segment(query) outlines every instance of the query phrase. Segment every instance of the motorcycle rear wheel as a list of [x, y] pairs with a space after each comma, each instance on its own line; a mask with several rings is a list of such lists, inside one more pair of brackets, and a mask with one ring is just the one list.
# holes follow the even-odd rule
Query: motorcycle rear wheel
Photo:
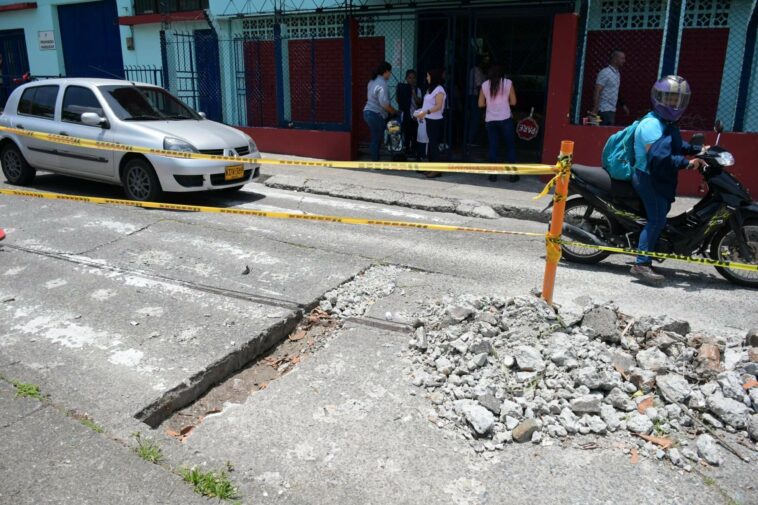
[[[742, 257], [737, 244], [735, 232], [729, 227], [722, 227], [714, 236], [710, 248], [710, 257], [715, 260], [728, 261], [758, 265], [758, 219], [748, 219], [740, 230], [743, 234], [753, 257], [751, 263]], [[715, 267], [719, 274], [734, 284], [758, 289], [758, 272], [722, 267]]]
[[[566, 202], [566, 208], [564, 222], [578, 227], [588, 232], [602, 237], [610, 235], [612, 231], [612, 225], [610, 219], [604, 214], [597, 209], [593, 208], [588, 220], [584, 217], [590, 204], [583, 198], [574, 198]], [[577, 246], [567, 245], [562, 245], [562, 255], [567, 261], [582, 264], [595, 264], [608, 257], [611, 253], [605, 251]]]

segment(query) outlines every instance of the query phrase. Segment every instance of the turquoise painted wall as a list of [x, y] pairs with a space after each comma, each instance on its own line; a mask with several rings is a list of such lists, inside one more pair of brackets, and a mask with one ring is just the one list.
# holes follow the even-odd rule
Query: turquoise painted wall
[[[24, 29], [24, 31], [31, 75], [56, 75], [65, 74], [65, 69], [57, 10], [57, 6], [84, 2], [88, 0], [36, 0], [37, 8], [19, 11], [4, 12], [0, 17], [0, 30]], [[39, 31], [54, 31], [56, 43], [56, 50], [40, 50], [38, 36]], [[131, 11], [131, 0], [117, 0], [117, 8], [120, 15], [129, 15]], [[125, 39], [130, 33], [128, 27], [120, 27], [122, 48], [125, 48]], [[18, 3], [14, 0], [0, 0], [0, 5]]]

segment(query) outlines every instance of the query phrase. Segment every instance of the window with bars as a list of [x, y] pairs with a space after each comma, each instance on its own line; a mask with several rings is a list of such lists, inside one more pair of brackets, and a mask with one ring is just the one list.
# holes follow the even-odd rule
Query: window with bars
[[728, 27], [729, 21], [730, 0], [687, 0], [683, 23], [685, 28], [713, 28]]
[[246, 39], [265, 40], [273, 40], [274, 36], [274, 17], [255, 17], [243, 20], [243, 34]]
[[[338, 38], [344, 36], [344, 14], [317, 14], [288, 17], [282, 21], [286, 28], [284, 35], [288, 40], [305, 39]], [[243, 20], [243, 34], [245, 38], [261, 40], [272, 40], [274, 36], [274, 17], [256, 17]], [[362, 18], [359, 27], [359, 36], [364, 37], [375, 35], [375, 29], [374, 18]]]
[[600, 7], [600, 30], [627, 30], [650, 29], [658, 29], [663, 27], [666, 9], [664, 0], [602, 0]]
[[209, 5], [208, 0], [135, 0], [134, 4], [135, 14], [139, 15], [178, 12], [184, 12], [209, 9]]

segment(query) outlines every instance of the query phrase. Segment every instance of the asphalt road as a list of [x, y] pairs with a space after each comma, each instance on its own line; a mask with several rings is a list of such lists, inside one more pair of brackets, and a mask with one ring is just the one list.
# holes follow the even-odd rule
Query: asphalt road
[[[544, 243], [538, 238], [347, 225], [212, 214], [164, 211], [18, 197], [0, 196], [0, 225], [9, 234], [0, 249], [0, 317], [4, 322], [0, 338], [0, 374], [39, 384], [58, 405], [88, 412], [112, 437], [126, 441], [134, 430], [148, 428], [136, 418], [147, 406], [208, 386], [212, 373], [220, 374], [270, 343], [323, 294], [375, 264], [408, 266], [415, 276], [403, 299], [387, 303], [380, 313], [415, 306], [448, 293], [522, 295], [542, 285]], [[694, 329], [735, 335], [758, 325], [754, 291], [732, 286], [709, 267], [667, 262], [661, 269], [669, 279], [660, 289], [642, 285], [628, 275], [630, 257], [613, 257], [594, 267], [560, 264], [554, 301], [568, 306], [581, 297], [616, 302], [622, 311], [633, 316], [665, 314], [690, 321]], [[459, 225], [542, 233], [544, 224], [510, 219], [480, 219], [280, 190], [253, 183], [240, 193], [175, 196], [170, 201], [205, 205]], [[122, 198], [119, 188], [41, 173], [32, 190]], [[509, 498], [518, 502], [513, 491], [496, 485], [486, 499], [466, 489], [486, 481], [461, 477], [450, 492], [431, 493], [442, 500], [446, 493], [466, 495], [457, 503], [496, 503]], [[173, 458], [224, 458], [210, 428], [197, 438], [195, 454], [172, 448]], [[695, 495], [710, 503], [717, 496], [689, 476], [684, 484], [696, 485], [681, 498], [691, 504]], [[264, 470], [241, 457], [237, 463], [258, 474], [245, 476], [248, 488], [254, 488]], [[381, 503], [381, 486], [360, 496], [365, 503]], [[613, 464], [614, 458], [584, 459], [580, 468]], [[289, 503], [328, 502], [328, 485], [321, 501], [290, 494]], [[382, 348], [368, 348], [397, 372], [398, 366]], [[563, 483], [565, 493], [591, 491], [580, 478], [575, 485]], [[630, 477], [642, 481], [657, 471], [647, 467]], [[343, 358], [361, 350], [347, 339]], [[223, 447], [238, 438], [224, 426]], [[614, 486], [604, 486], [602, 501], [613, 500]], [[387, 337], [387, 346], [399, 349], [404, 338]], [[667, 502], [655, 499], [647, 491], [637, 496], [644, 502]], [[559, 466], [571, 453], [559, 453], [552, 462]], [[537, 495], [548, 496], [551, 488], [543, 485]], [[498, 472], [517, 462], [510, 456]], [[259, 437], [249, 447], [264, 450]], [[374, 437], [389, 436], [378, 425]], [[424, 486], [413, 490], [416, 498], [425, 494]], [[0, 446], [9, 447], [2, 428]], [[336, 359], [333, 353], [323, 356], [327, 363]], [[446, 467], [441, 475], [451, 476], [454, 469]], [[627, 486], [627, 497], [633, 497], [634, 486]], [[333, 494], [335, 504], [347, 495]], [[281, 397], [292, 403], [297, 394]], [[275, 395], [258, 400], [276, 402]], [[271, 472], [286, 472], [286, 466]]]

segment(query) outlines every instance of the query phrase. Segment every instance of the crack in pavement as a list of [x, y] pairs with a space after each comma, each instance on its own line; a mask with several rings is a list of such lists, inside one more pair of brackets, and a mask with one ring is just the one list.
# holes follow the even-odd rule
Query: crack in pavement
[[81, 256], [75, 257], [67, 253], [59, 253], [37, 250], [20, 246], [7, 244], [7, 247], [20, 251], [66, 262], [118, 273], [124, 275], [128, 274], [175, 284], [186, 288], [232, 298], [290, 310], [302, 310], [306, 305], [296, 301], [222, 288], [174, 278], [164, 275], [116, 266], [104, 264], [92, 259]]
[[0, 425], [0, 430], [7, 429], [15, 425], [29, 417], [49, 407], [50, 406], [41, 402], [30, 411], [22, 415], [16, 419], [6, 424]]
[[76, 252], [71, 254], [80, 255], [85, 255], [93, 252], [99, 249], [112, 245], [143, 231], [147, 230], [148, 228], [165, 220], [165, 218], [161, 218], [153, 222], [147, 224], [123, 236], [119, 236], [112, 240], [95, 246], [80, 252]]

